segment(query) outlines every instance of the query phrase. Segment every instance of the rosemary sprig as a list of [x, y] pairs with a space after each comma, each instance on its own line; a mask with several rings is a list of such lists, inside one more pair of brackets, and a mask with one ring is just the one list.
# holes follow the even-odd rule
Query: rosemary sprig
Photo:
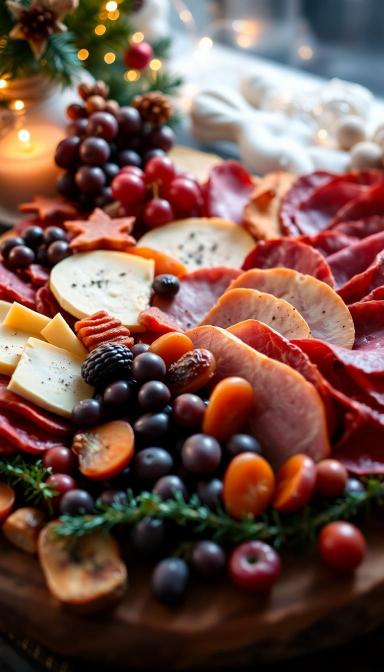
[[49, 484], [45, 482], [48, 476], [52, 474], [51, 469], [46, 469], [43, 465], [41, 460], [34, 462], [27, 461], [19, 455], [12, 459], [0, 459], [0, 476], [10, 485], [18, 488], [21, 490], [26, 501], [31, 503], [38, 504], [45, 500], [49, 505], [51, 499], [57, 494], [54, 488]]
[[143, 492], [135, 498], [129, 491], [127, 504], [116, 504], [106, 507], [100, 507], [95, 515], [62, 516], [55, 532], [62, 537], [78, 537], [124, 525], [132, 525], [147, 516], [154, 518], [171, 521], [180, 527], [186, 528], [191, 535], [207, 535], [223, 543], [237, 543], [250, 539], [258, 539], [267, 541], [277, 547], [292, 545], [312, 540], [320, 528], [327, 523], [338, 519], [348, 520], [354, 517], [372, 503], [380, 503], [384, 496], [384, 482], [374, 477], [366, 480], [366, 491], [359, 493], [348, 493], [331, 503], [325, 501], [322, 506], [313, 504], [297, 514], [282, 515], [272, 509], [257, 520], [249, 518], [238, 521], [233, 519], [221, 509], [213, 511], [201, 504], [195, 495], [186, 503], [181, 496], [164, 501], [151, 492]]

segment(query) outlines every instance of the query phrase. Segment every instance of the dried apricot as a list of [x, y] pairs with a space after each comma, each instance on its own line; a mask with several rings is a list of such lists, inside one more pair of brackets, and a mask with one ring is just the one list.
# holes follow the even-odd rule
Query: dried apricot
[[89, 431], [76, 434], [73, 440], [72, 449], [79, 457], [79, 470], [85, 477], [95, 480], [108, 479], [121, 471], [132, 459], [134, 452], [134, 434], [131, 425], [127, 422], [120, 420], [115, 420], [93, 428]]
[[171, 332], [162, 335], [153, 342], [150, 347], [150, 351], [160, 356], [165, 362], [168, 367], [188, 352], [193, 350], [193, 344], [190, 338], [186, 335], [180, 332]]
[[309, 501], [315, 488], [317, 471], [315, 463], [309, 456], [302, 454], [298, 454], [291, 457], [285, 462], [276, 475], [276, 492], [273, 503], [274, 508], [279, 511], [288, 512], [294, 512], [305, 506]]
[[129, 249], [129, 253], [137, 255], [147, 259], [153, 259], [155, 263], [155, 276], [163, 274], [171, 274], [180, 277], [186, 274], [188, 270], [184, 264], [177, 259], [161, 251], [146, 247], [137, 246]]
[[18, 509], [9, 515], [3, 526], [3, 532], [7, 539], [15, 546], [25, 552], [33, 554], [37, 552], [38, 539], [40, 532], [46, 523], [46, 515], [40, 510], [33, 507], [23, 507]]
[[216, 360], [210, 351], [205, 349], [193, 349], [169, 366], [167, 374], [166, 381], [173, 395], [177, 395], [189, 392], [194, 392], [205, 386], [214, 375], [216, 368]]
[[218, 441], [225, 441], [242, 429], [253, 407], [255, 398], [253, 389], [250, 383], [246, 379], [239, 377], [233, 376], [224, 379], [217, 384], [210, 397], [203, 421], [203, 432], [215, 437]]
[[228, 467], [224, 476], [223, 491], [223, 499], [225, 507], [229, 514], [235, 518], [240, 519], [249, 515], [256, 516], [260, 515], [267, 507], [270, 503], [273, 497], [275, 486], [275, 478], [271, 467], [267, 461], [262, 457], [253, 453], [244, 452], [233, 458]]

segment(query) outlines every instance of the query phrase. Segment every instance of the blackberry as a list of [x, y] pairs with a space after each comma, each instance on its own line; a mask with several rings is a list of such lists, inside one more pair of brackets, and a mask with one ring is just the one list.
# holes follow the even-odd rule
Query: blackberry
[[117, 343], [111, 343], [107, 342], [100, 345], [93, 350], [82, 363], [81, 374], [84, 380], [90, 385], [94, 387], [104, 387], [113, 381], [131, 378], [131, 373], [133, 356], [131, 351], [127, 346]]

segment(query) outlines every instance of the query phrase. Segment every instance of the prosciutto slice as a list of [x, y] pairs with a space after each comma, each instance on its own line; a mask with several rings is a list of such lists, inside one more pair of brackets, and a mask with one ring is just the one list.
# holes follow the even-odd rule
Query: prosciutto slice
[[384, 285], [384, 251], [381, 251], [375, 258], [369, 267], [361, 273], [355, 275], [338, 290], [339, 296], [348, 304], [359, 302], [362, 299], [376, 289]]
[[374, 216], [359, 220], [344, 221], [334, 226], [332, 231], [339, 232], [348, 236], [355, 237], [360, 239], [365, 238], [379, 232], [384, 231], [384, 216]]
[[327, 261], [331, 269], [337, 285], [339, 287], [343, 285], [357, 274], [361, 273], [368, 268], [375, 258], [378, 253], [384, 249], [384, 230], [356, 242], [336, 253], [328, 257]]
[[354, 322], [356, 335], [354, 349], [367, 351], [372, 350], [378, 350], [378, 356], [380, 357], [384, 348], [384, 301], [375, 300], [355, 303], [350, 306], [350, 311]]
[[243, 212], [246, 205], [254, 188], [254, 180], [245, 168], [239, 163], [233, 160], [229, 160], [221, 163], [211, 169], [208, 180], [203, 188], [203, 216], [214, 217], [220, 217], [241, 224], [243, 220]]
[[316, 171], [307, 175], [300, 176], [288, 191], [283, 198], [280, 210], [280, 221], [282, 230], [284, 234], [292, 236], [300, 234], [300, 231], [297, 225], [296, 218], [297, 210], [302, 203], [306, 201], [315, 190], [331, 181], [334, 177], [334, 174], [324, 171]]
[[289, 366], [265, 356], [244, 343], [238, 338], [224, 329], [211, 326], [202, 326], [191, 330], [188, 334], [197, 348], [205, 348], [211, 351], [216, 359], [217, 367], [215, 377], [216, 382], [231, 375], [242, 376], [252, 384], [255, 392], [255, 406], [250, 425], [250, 431], [261, 441], [265, 455], [275, 469], [279, 468], [290, 456], [299, 453], [305, 453], [317, 461], [327, 456], [330, 451], [325, 412], [321, 399], [315, 387], [300, 374]]
[[16, 273], [5, 267], [4, 263], [0, 260], [0, 299], [12, 302], [12, 301], [16, 301], [29, 308], [34, 309], [35, 307], [35, 291], [31, 285], [20, 278]]

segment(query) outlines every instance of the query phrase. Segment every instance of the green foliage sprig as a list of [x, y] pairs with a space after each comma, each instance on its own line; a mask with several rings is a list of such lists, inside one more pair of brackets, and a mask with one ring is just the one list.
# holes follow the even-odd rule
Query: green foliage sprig
[[52, 471], [44, 467], [41, 460], [34, 462], [29, 462], [19, 455], [14, 458], [4, 458], [0, 459], [0, 477], [10, 485], [20, 490], [26, 502], [34, 504], [39, 504], [44, 501], [49, 503], [57, 493], [50, 483], [46, 483], [46, 479], [51, 475]]

